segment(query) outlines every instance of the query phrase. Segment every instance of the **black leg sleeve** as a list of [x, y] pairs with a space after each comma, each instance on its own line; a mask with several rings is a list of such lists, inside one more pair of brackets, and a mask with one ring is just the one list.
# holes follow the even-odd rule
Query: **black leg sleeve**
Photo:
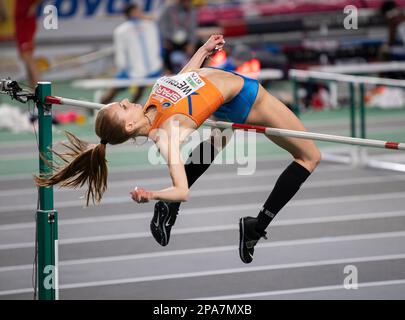
[[263, 208], [257, 217], [258, 221], [256, 229], [261, 232], [265, 230], [275, 216], [294, 196], [311, 173], [305, 168], [298, 163], [294, 161], [285, 169], [279, 177], [271, 193], [263, 206]]

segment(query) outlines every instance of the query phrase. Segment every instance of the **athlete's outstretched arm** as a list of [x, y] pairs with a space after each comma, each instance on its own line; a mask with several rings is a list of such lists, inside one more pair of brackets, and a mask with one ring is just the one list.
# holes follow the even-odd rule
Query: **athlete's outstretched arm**
[[181, 156], [180, 147], [180, 138], [177, 133], [178, 129], [178, 125], [169, 123], [166, 123], [160, 130], [159, 139], [156, 143], [160, 153], [166, 159], [173, 186], [157, 191], [148, 191], [141, 188], [137, 188], [130, 193], [133, 200], [139, 203], [146, 202], [150, 200], [158, 200], [178, 202], [183, 202], [187, 201], [189, 192], [187, 176]]
[[200, 47], [190, 60], [179, 73], [183, 73], [200, 68], [204, 62], [206, 58], [219, 51], [222, 49], [225, 43], [224, 39], [222, 35], [212, 35], [204, 45]]

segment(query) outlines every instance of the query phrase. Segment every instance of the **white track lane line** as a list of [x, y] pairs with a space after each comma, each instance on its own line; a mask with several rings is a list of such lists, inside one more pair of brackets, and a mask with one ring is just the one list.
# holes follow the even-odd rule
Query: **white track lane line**
[[[62, 220], [58, 221], [60, 225], [67, 224], [71, 224], [89, 222], [110, 221], [119, 221], [126, 220], [141, 219], [145, 217], [150, 217], [150, 212], [148, 213], [135, 213], [131, 214], [111, 215], [105, 215], [101, 217], [95, 218], [81, 218]], [[364, 178], [344, 179], [340, 179], [325, 181], [320, 181], [310, 182], [305, 189], [309, 189], [317, 187], [328, 186], [331, 184], [335, 185], [342, 185], [360, 183], [375, 183], [379, 182], [390, 181], [391, 178], [386, 177], [383, 179], [375, 177], [362, 177]], [[19, 229], [30, 228], [34, 227], [35, 223], [18, 223], [16, 224], [8, 224], [0, 225], [0, 230], [6, 230]], [[245, 209], [250, 209], [257, 208], [258, 205], [254, 206], [250, 205]], [[405, 177], [397, 178], [395, 176], [393, 180], [405, 180]], [[228, 210], [228, 206], [217, 207], [224, 210]], [[237, 211], [240, 207], [244, 207], [244, 205], [238, 205]], [[273, 185], [266, 185], [267, 188], [271, 188]], [[207, 192], [207, 190], [201, 190], [201, 192]], [[235, 208], [234, 206], [231, 208]]]
[[[231, 245], [229, 246], [207, 247], [203, 248], [191, 249], [172, 250], [138, 254], [126, 255], [122, 255], [102, 257], [61, 261], [59, 264], [60, 267], [91, 264], [126, 261], [133, 260], [140, 260], [144, 259], [186, 255], [213, 253], [220, 252], [233, 251], [238, 249], [238, 247]], [[266, 248], [296, 246], [300, 246], [316, 244], [347, 242], [367, 240], [373, 240], [405, 237], [405, 231], [401, 231], [397, 232], [392, 232], [350, 235], [329, 237], [289, 240], [277, 241], [265, 243], [259, 243], [256, 248]], [[5, 272], [23, 270], [32, 270], [32, 264], [28, 265], [24, 265], [0, 267], [0, 272]]]
[[[257, 292], [241, 294], [227, 295], [208, 297], [202, 297], [190, 299], [191, 300], [226, 300], [243, 299], [247, 299], [261, 297], [266, 297], [282, 295], [288, 295], [295, 294], [316, 292], [329, 291], [341, 290], [350, 291], [350, 290], [345, 289], [343, 285], [336, 285], [332, 286], [328, 286], [310, 287], [297, 289], [283, 290], [261, 292]], [[402, 285], [405, 284], [405, 279], [400, 280], [382, 281], [361, 283], [361, 281], [358, 285], [358, 290], [364, 288], [376, 287]]]
[[[342, 179], [330, 180], [326, 182], [324, 181], [318, 181], [310, 182], [302, 188], [304, 189], [308, 189], [320, 187], [324, 187], [332, 185], [338, 185], [340, 186], [357, 184], [373, 183], [369, 181], [374, 181], [374, 183], [393, 181], [405, 181], [405, 176], [398, 176], [396, 177], [370, 177], [364, 178]], [[246, 187], [247, 186], [239, 186], [231, 188], [216, 190], [218, 189], [206, 189], [195, 191], [196, 192], [191, 191], [192, 198], [208, 196], [217, 196], [233, 194], [244, 194], [249, 193], [264, 192], [271, 189], [273, 185], [267, 184], [265, 185], [258, 185]], [[134, 201], [127, 195], [125, 196], [115, 196], [105, 197], [103, 200], [103, 204], [116, 204], [131, 203]], [[82, 207], [86, 204], [83, 198], [78, 200], [69, 200], [56, 202], [55, 205], [58, 209], [70, 207]], [[25, 205], [0, 206], [0, 213], [3, 212], [29, 210], [35, 210], [35, 205], [31, 204], [23, 204]], [[405, 196], [405, 190], [402, 195]], [[330, 198], [321, 198], [325, 200]]]
[[[60, 245], [64, 245], [82, 243], [107, 241], [133, 239], [151, 237], [150, 232], [135, 232], [133, 233], [125, 233], [105, 235], [84, 237], [79, 237], [68, 239], [59, 240]], [[181, 234], [198, 233], [232, 230], [237, 230], [237, 224], [229, 224], [227, 225], [222, 225], [174, 229], [172, 234]], [[369, 220], [370, 216], [366, 214], [361, 215], [352, 215], [347, 218], [338, 216], [328, 217], [310, 218], [308, 224], [317, 223], [326, 223], [340, 221]], [[0, 250], [5, 250], [26, 248], [30, 248], [34, 246], [34, 242], [22, 242], [20, 243], [13, 243], [0, 245]], [[291, 219], [290, 222], [278, 222], [278, 225], [294, 225], [299, 225], [306, 224], [304, 219]], [[403, 212], [395, 212], [391, 213], [393, 217], [403, 216]], [[380, 214], [376, 218], [384, 218], [384, 214]], [[401, 192], [402, 197], [405, 196]], [[308, 204], [304, 201], [304, 205]], [[275, 221], [274, 225], [276, 225]]]
[[[254, 176], [267, 177], [280, 174], [280, 169], [272, 169], [268, 170], [259, 170], [255, 171], [254, 175], [248, 176], [238, 176], [235, 172], [219, 173], [211, 173], [203, 176], [204, 181], [213, 181], [227, 179], [232, 179], [254, 178]], [[18, 196], [25, 195], [34, 195], [38, 192], [32, 186], [31, 188], [19, 189], [13, 189], [0, 191], [0, 197]], [[160, 184], [164, 181], [170, 181], [169, 175], [168, 177], [162, 179], [162, 177], [139, 179], [136, 180], [136, 184], [142, 186]], [[128, 180], [113, 181], [108, 183], [109, 190], [116, 188], [125, 187], [132, 187], [134, 184], [134, 179]], [[347, 171], [347, 169], [341, 166], [339, 167], [326, 168], [320, 171], [320, 173], [330, 172], [334, 172]], [[65, 188], [61, 189], [55, 188], [55, 195], [63, 193], [69, 193], [77, 192], [77, 190]], [[393, 174], [392, 174], [392, 177], [398, 176]]]
[[[355, 258], [347, 258], [304, 262], [284, 264], [249, 267], [233, 268], [192, 272], [177, 274], [167, 274], [155, 276], [148, 276], [100, 281], [84, 282], [60, 285], [60, 290], [107, 286], [125, 284], [166, 280], [192, 278], [210, 276], [215, 276], [239, 273], [244, 273], [265, 271], [289, 269], [294, 268], [301, 268], [332, 265], [343, 264], [349, 264], [365, 262], [376, 262], [381, 261], [405, 259], [405, 254], [399, 254], [395, 255], [389, 255], [371, 256]], [[33, 292], [32, 288], [0, 291], [0, 296], [27, 293]]]
[[[356, 220], [356, 218], [361, 219], [364, 217], [374, 218], [395, 217], [399, 217], [404, 215], [405, 211], [401, 210], [397, 210], [393, 211], [373, 212], [368, 212], [356, 214], [342, 214], [338, 216], [320, 217], [293, 219], [286, 219], [282, 218], [276, 221], [274, 221], [272, 225], [287, 225], [301, 223], [301, 224], [316, 223], [327, 221], [330, 222], [337, 221]], [[59, 220], [58, 223], [59, 227], [89, 223], [97, 223], [116, 222], [138, 220], [151, 219], [151, 212], [144, 212], [142, 213], [136, 213], [121, 214], [114, 216], [106, 216], [86, 218], [79, 218], [63, 220]], [[259, 208], [256, 203], [249, 203], [251, 204], [238, 205], [238, 207], [228, 205], [224, 206], [219, 206], [204, 208], [183, 209], [180, 216], [206, 215], [222, 213], [231, 213], [249, 211]], [[0, 225], [0, 231], [8, 231], [26, 229], [35, 228], [35, 223], [19, 223], [15, 224], [10, 224]]]
[[[109, 169], [110, 174], [118, 173], [133, 172], [138, 170], [147, 171], [156, 171], [158, 170], [167, 173], [167, 166], [163, 165], [156, 166], [149, 164], [138, 164], [140, 165], [124, 166], [119, 166]], [[292, 160], [291, 156], [286, 153], [285, 154], [256, 156], [256, 162], [267, 162], [267, 163]], [[20, 180], [24, 180], [31, 181], [32, 174], [23, 174], [1, 175], [0, 178], [0, 182], [5, 181]], [[330, 152], [337, 151], [344, 151], [349, 152], [349, 148], [345, 147], [339, 148], [322, 148], [322, 151]], [[330, 166], [331, 164], [326, 163], [325, 165]]]

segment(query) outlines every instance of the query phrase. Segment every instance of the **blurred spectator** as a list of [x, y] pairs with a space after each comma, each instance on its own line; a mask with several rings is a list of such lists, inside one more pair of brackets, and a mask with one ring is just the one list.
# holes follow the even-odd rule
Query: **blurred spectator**
[[161, 15], [159, 23], [160, 30], [163, 42], [164, 53], [163, 54], [166, 69], [172, 73], [176, 73], [187, 61], [194, 53], [197, 43], [197, 12], [191, 0], [176, 0], [176, 3], [165, 8]]
[[[124, 12], [127, 21], [118, 26], [114, 32], [115, 63], [118, 70], [117, 78], [120, 79], [155, 77], [161, 75], [163, 64], [161, 56], [161, 49], [160, 38], [157, 24], [152, 16], [145, 15], [137, 4], [130, 4], [125, 7]], [[111, 88], [105, 93], [101, 99], [101, 103], [106, 104], [110, 102], [118, 92], [126, 88]], [[135, 103], [143, 94], [145, 87], [139, 87], [132, 99]]]
[[4, 0], [0, 0], [0, 23], [2, 23], [6, 21], [7, 19], [8, 14], [6, 8]]
[[401, 8], [398, 8], [395, 1], [384, 1], [381, 7], [381, 12], [384, 17], [386, 22], [388, 26], [388, 45], [391, 46], [397, 44], [405, 45], [405, 17], [404, 13]]
[[[403, 10], [397, 5], [395, 1], [384, 1], [381, 6], [380, 11], [384, 18], [387, 26], [388, 36], [387, 42], [380, 47], [379, 52], [379, 59], [384, 61], [399, 60], [405, 60], [405, 14]], [[395, 79], [404, 79], [405, 74], [402, 70], [397, 72], [383, 73], [379, 73], [379, 76], [383, 77], [387, 77]]]
[[15, 9], [15, 38], [20, 56], [25, 65], [29, 82], [32, 87], [35, 87], [40, 78], [40, 74], [33, 55], [34, 47], [34, 40], [36, 29], [36, 15], [37, 9], [42, 0], [16, 0]]
[[405, 13], [401, 8], [397, 6], [396, 1], [389, 1], [384, 1], [381, 6], [380, 11], [384, 18], [387, 25], [388, 31], [388, 38], [387, 43], [383, 45], [380, 49], [379, 55], [381, 60], [405, 60]]

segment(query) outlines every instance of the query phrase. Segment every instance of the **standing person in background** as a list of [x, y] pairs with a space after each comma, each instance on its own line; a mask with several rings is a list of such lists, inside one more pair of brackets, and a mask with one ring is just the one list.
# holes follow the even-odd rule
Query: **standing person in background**
[[8, 16], [4, 0], [0, 0], [0, 23], [2, 23], [6, 21]]
[[[161, 56], [161, 49], [160, 38], [157, 24], [152, 16], [145, 15], [137, 4], [130, 4], [125, 7], [124, 12], [127, 21], [118, 26], [114, 32], [115, 63], [118, 70], [117, 78], [122, 79], [143, 78], [160, 76], [162, 70], [163, 64]], [[101, 103], [106, 104], [112, 101], [116, 94], [126, 88], [111, 88], [105, 93], [101, 99]], [[135, 102], [140, 99], [146, 87], [140, 86], [131, 101]]]
[[34, 40], [36, 29], [36, 15], [37, 9], [42, 0], [16, 0], [15, 7], [15, 39], [20, 57], [25, 66], [29, 82], [32, 87], [35, 87], [40, 77], [40, 73], [35, 61], [33, 54], [34, 50]]
[[388, 0], [383, 2], [380, 8], [380, 12], [384, 18], [387, 28], [387, 42], [381, 46], [379, 54], [381, 60], [405, 60], [405, 14], [403, 9], [399, 7], [395, 1]]
[[388, 46], [392, 46], [398, 44], [404, 45], [405, 35], [405, 15], [402, 9], [398, 7], [395, 1], [384, 1], [381, 6], [380, 10], [386, 22], [388, 29]]
[[172, 61], [173, 55], [176, 51], [184, 52], [186, 55], [184, 63], [194, 54], [197, 42], [197, 27], [198, 23], [196, 10], [193, 5], [191, 0], [176, 0], [176, 3], [167, 7], [162, 13], [159, 22], [159, 26], [163, 42], [164, 54], [163, 52], [165, 67], [170, 73], [176, 73], [175, 67]]
[[[403, 9], [399, 7], [395, 1], [388, 0], [383, 2], [380, 8], [380, 12], [384, 19], [387, 30], [387, 40], [379, 49], [378, 56], [379, 60], [385, 61], [400, 60], [405, 60], [405, 14]], [[404, 71], [398, 71], [396, 72], [391, 72], [388, 74], [383, 72], [379, 73], [379, 77], [387, 77], [395, 79], [404, 79]]]

